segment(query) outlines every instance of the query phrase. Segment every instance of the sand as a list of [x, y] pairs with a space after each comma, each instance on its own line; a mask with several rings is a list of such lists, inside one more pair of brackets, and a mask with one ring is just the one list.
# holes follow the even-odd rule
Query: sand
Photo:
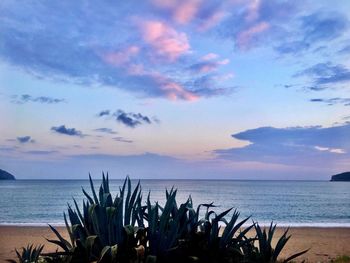
[[[297, 228], [291, 228], [289, 233], [293, 235], [288, 243], [286, 248], [283, 252], [282, 256], [286, 257], [292, 253], [300, 251], [305, 249], [310, 248], [309, 252], [298, 260], [297, 262], [304, 260], [307, 262], [327, 262], [341, 255], [350, 255], [350, 228], [313, 228], [299, 227]], [[51, 239], [55, 237], [48, 227], [16, 226], [0, 226], [0, 262], [5, 262], [5, 259], [14, 258], [15, 255], [14, 248], [19, 248], [26, 245], [27, 243], [40, 244], [45, 244], [45, 251], [53, 251], [57, 248], [55, 246], [46, 242], [45, 237]], [[64, 237], [68, 239], [67, 234], [64, 228], [61, 227], [57, 229]], [[283, 229], [278, 229], [277, 236], [281, 235]]]

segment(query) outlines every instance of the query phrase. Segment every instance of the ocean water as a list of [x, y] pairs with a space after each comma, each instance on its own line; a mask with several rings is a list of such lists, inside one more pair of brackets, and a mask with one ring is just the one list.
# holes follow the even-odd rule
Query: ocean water
[[[266, 181], [192, 180], [141, 180], [143, 194], [145, 202], [149, 190], [151, 193], [151, 199], [163, 203], [165, 198], [165, 189], [173, 186], [178, 189], [178, 201], [185, 201], [190, 194], [195, 205], [212, 202], [217, 205], [216, 211], [220, 212], [232, 207], [237, 208], [241, 213], [241, 218], [248, 216], [263, 225], [267, 225], [272, 221], [281, 226], [343, 226], [350, 227], [350, 182], [304, 181]], [[18, 180], [16, 181], [0, 181], [0, 224], [5, 225], [43, 225], [50, 224], [59, 225], [63, 224], [63, 213], [67, 208], [67, 203], [72, 204], [73, 196], [82, 207], [83, 196], [81, 187], [90, 192], [88, 180]], [[123, 181], [119, 180], [110, 180], [111, 193], [116, 194]], [[95, 187], [99, 186], [100, 181], [95, 181]], [[136, 181], [133, 181], [133, 186], [136, 186]]]

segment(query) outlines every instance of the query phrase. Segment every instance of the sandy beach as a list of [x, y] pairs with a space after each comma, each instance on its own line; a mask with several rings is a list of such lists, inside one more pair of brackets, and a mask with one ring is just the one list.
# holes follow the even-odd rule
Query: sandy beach
[[[297, 227], [289, 229], [292, 237], [283, 252], [283, 256], [286, 257], [292, 253], [305, 249], [310, 248], [310, 251], [304, 256], [299, 258], [298, 263], [305, 259], [305, 262], [327, 262], [341, 255], [350, 255], [350, 228], [324, 228]], [[55, 237], [48, 227], [16, 226], [0, 226], [0, 262], [5, 262], [6, 259], [14, 258], [15, 255], [14, 248], [19, 248], [26, 245], [27, 243], [40, 244], [45, 244], [45, 248], [44, 251], [52, 251], [56, 249], [56, 246], [46, 242], [45, 238], [55, 238]], [[58, 229], [64, 237], [68, 238], [64, 227], [59, 227]], [[277, 230], [277, 236], [281, 235], [283, 228]]]

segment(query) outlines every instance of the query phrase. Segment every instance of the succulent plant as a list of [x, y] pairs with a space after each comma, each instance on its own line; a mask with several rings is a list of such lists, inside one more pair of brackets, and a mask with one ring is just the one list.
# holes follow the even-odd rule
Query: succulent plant
[[[27, 245], [27, 247], [22, 247], [22, 249], [21, 254], [16, 248], [15, 250], [18, 260], [19, 263], [34, 263], [39, 262], [39, 258], [44, 247], [44, 245], [39, 245], [34, 247], [34, 246], [32, 243], [31, 245]], [[7, 261], [12, 263], [16, 263], [16, 261], [11, 259], [7, 260]]]
[[[277, 262], [281, 252], [290, 238], [287, 234], [288, 234], [289, 229], [287, 228], [279, 239], [278, 239], [275, 247], [273, 247], [272, 242], [273, 238], [275, 234], [277, 224], [276, 226], [272, 221], [268, 229], [263, 229], [257, 224], [254, 225], [256, 233], [256, 239], [254, 239], [258, 241], [258, 247], [253, 247], [252, 251], [248, 254], [250, 262], [269, 263], [273, 262]], [[307, 253], [308, 249], [292, 255], [280, 262], [286, 263], [290, 262], [297, 257], [301, 255]]]
[[[62, 250], [51, 253], [44, 254], [40, 257], [42, 247], [24, 249], [21, 258], [31, 258], [33, 261], [19, 261], [23, 262], [36, 262], [39, 258], [45, 262], [77, 263], [84, 262], [110, 263], [115, 262], [124, 263], [172, 263], [178, 262], [219, 263], [248, 262], [271, 263], [277, 262], [280, 253], [289, 239], [287, 235], [288, 229], [280, 238], [274, 248], [271, 243], [277, 225], [272, 224], [267, 232], [256, 223], [246, 226], [250, 217], [238, 221], [240, 213], [232, 208], [218, 214], [213, 210], [216, 206], [212, 203], [206, 204], [199, 204], [195, 209], [191, 196], [182, 204], [176, 202], [177, 189], [165, 190], [165, 203], [163, 207], [157, 202], [152, 203], [149, 192], [146, 202], [142, 204], [142, 194], [140, 182], [132, 189], [130, 177], [126, 178], [117, 196], [113, 198], [110, 192], [108, 175], [103, 174], [101, 185], [97, 195], [91, 176], [89, 176], [91, 195], [82, 189], [86, 199], [81, 210], [77, 202], [73, 199], [74, 207], [68, 205], [68, 214], [64, 214], [64, 219], [70, 241], [66, 240], [53, 226], [49, 226], [58, 239], [48, 241], [57, 245]], [[306, 252], [306, 250], [288, 257], [284, 262], [288, 262]], [[256, 237], [248, 237], [248, 231], [256, 231]], [[202, 209], [206, 210], [203, 218], [199, 217]]]
[[83, 189], [83, 192], [87, 199], [83, 204], [83, 208], [82, 213], [75, 199], [74, 201], [75, 210], [68, 204], [68, 212], [69, 224], [65, 213], [64, 220], [70, 238], [70, 242], [66, 240], [51, 226], [50, 227], [55, 234], [58, 240], [47, 240], [57, 245], [63, 249], [63, 252], [53, 253], [52, 256], [62, 255], [64, 254], [74, 262], [80, 258], [86, 260], [76, 262], [88, 262], [100, 260], [102, 262], [115, 261], [117, 257], [123, 260], [129, 258], [133, 258], [138, 247], [136, 236], [137, 231], [141, 231], [143, 227], [143, 211], [141, 205], [141, 188], [139, 182], [134, 190], [131, 189], [131, 180], [127, 177], [117, 196], [113, 199], [109, 189], [109, 182], [108, 175], [102, 175], [102, 182], [97, 196], [91, 176], [89, 176], [90, 185], [92, 196]]

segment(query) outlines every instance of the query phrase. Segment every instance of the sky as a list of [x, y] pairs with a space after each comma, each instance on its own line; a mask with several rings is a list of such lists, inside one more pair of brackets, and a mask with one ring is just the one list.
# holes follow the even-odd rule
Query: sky
[[86, 179], [89, 173], [98, 179], [102, 171], [109, 172], [111, 178], [123, 178], [129, 174], [131, 178], [186, 179], [313, 180], [328, 180], [332, 174], [350, 170], [350, 1], [344, 0], [327, 1], [227, 0], [203, 0], [89, 1], [50, 1], [30, 0], [22, 2], [2, 0], [0, 4], [0, 168], [10, 172], [20, 179]]

